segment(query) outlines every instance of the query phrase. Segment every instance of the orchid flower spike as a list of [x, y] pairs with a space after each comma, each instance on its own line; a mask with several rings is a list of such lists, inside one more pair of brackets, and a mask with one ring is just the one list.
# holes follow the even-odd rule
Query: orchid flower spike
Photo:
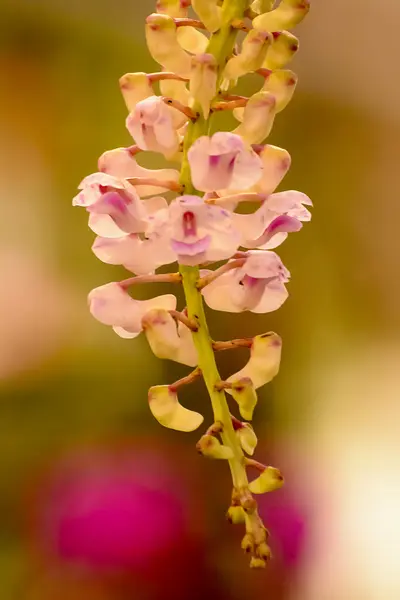
[[[266, 531], [253, 496], [280, 488], [284, 482], [279, 470], [249, 458], [256, 452], [258, 438], [250, 422], [257, 404], [257, 390], [278, 375], [283, 341], [276, 332], [220, 342], [212, 341], [204, 308], [238, 314], [246, 311], [261, 314], [278, 310], [287, 300], [290, 273], [274, 250], [311, 219], [311, 201], [306, 194], [293, 190], [275, 192], [291, 166], [291, 155], [283, 148], [266, 143], [278, 113], [282, 113], [293, 97], [298, 76], [286, 67], [300, 47], [297, 39], [290, 30], [307, 16], [310, 0], [156, 0], [154, 13], [146, 18], [145, 34], [150, 56], [160, 65], [151, 73], [127, 72], [118, 81], [127, 110], [126, 126], [134, 145], [106, 151], [98, 159], [98, 171], [83, 178], [72, 204], [87, 212], [89, 228], [97, 235], [91, 243], [94, 256], [107, 265], [118, 265], [131, 273], [129, 277], [94, 288], [87, 297], [91, 315], [129, 341], [143, 333], [154, 356], [190, 367], [192, 371], [174, 383], [151, 386], [148, 395], [150, 411], [163, 427], [191, 433], [203, 425], [203, 416], [179, 403], [180, 390], [201, 378], [210, 397], [213, 411], [213, 420], [201, 433], [196, 448], [202, 456], [228, 462], [232, 478], [232, 495], [226, 518], [232, 523], [246, 527], [241, 547], [250, 554], [250, 567], [262, 568], [271, 557]], [[218, 352], [246, 348], [251, 352], [246, 364], [223, 381], [217, 367]], [[250, 97], [235, 95], [234, 85], [250, 73], [260, 80], [260, 87]], [[232, 131], [220, 131], [211, 116], [231, 111], [238, 124]], [[150, 294], [145, 300], [137, 287], [154, 284], [178, 287], [178, 293]], [[155, 153], [160, 168], [149, 168], [147, 152]], [[249, 481], [247, 471], [251, 467], [258, 470], [258, 477]], [[133, 354], [137, 370], [140, 366], [140, 353]]]

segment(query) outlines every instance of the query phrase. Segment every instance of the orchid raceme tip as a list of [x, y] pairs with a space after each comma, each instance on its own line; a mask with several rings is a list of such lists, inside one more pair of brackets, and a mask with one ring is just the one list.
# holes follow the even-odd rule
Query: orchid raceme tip
[[[257, 437], [250, 423], [257, 405], [257, 389], [269, 383], [278, 374], [283, 340], [273, 331], [250, 338], [213, 343], [206, 322], [204, 303], [215, 311], [264, 314], [278, 310], [288, 299], [290, 272], [274, 250], [311, 219], [309, 196], [297, 191], [275, 191], [292, 165], [289, 152], [267, 142], [274, 123], [291, 100], [297, 84], [297, 75], [286, 67], [300, 46], [291, 30], [308, 14], [309, 0], [253, 0], [158, 0], [153, 14], [148, 16], [144, 27], [150, 56], [160, 65], [156, 73], [125, 73], [118, 81], [127, 110], [126, 125], [133, 145], [105, 151], [99, 159], [97, 171], [83, 178], [72, 204], [87, 210], [90, 229], [97, 235], [92, 244], [93, 253], [104, 263], [123, 266], [131, 273], [125, 280], [101, 285], [88, 294], [90, 314], [125, 340], [143, 334], [155, 356], [177, 362], [195, 369], [178, 381], [153, 385], [148, 396], [150, 411], [164, 427], [190, 433], [202, 426], [204, 416], [179, 404], [179, 389], [201, 378], [205, 383], [213, 408], [214, 422], [201, 432], [196, 448], [205, 457], [228, 461], [232, 475], [232, 504], [227, 513], [229, 522], [246, 526], [242, 547], [251, 554], [251, 568], [263, 567], [271, 554], [254, 495], [278, 489], [284, 482], [279, 470], [248, 458], [256, 451]], [[242, 369], [221, 380], [216, 363], [217, 351], [238, 348], [247, 347], [251, 355]], [[144, 299], [135, 293], [140, 284], [169, 282], [182, 287], [186, 302], [179, 308], [176, 295], [169, 293]], [[250, 73], [261, 79], [260, 88], [249, 98], [237, 94], [236, 82]], [[143, 167], [141, 154], [152, 151], [173, 164], [159, 169]], [[232, 132], [217, 129], [220, 112], [232, 112], [238, 124]], [[248, 468], [257, 468], [260, 474], [249, 483]], [[241, 28], [247, 33], [240, 42], [236, 35]], [[190, 3], [198, 18], [188, 13]], [[170, 265], [171, 273], [157, 270]]]

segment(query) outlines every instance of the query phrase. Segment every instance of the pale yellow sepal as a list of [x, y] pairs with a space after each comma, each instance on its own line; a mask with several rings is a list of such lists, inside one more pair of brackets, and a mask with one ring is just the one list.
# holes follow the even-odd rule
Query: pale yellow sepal
[[275, 70], [266, 80], [262, 90], [270, 93], [275, 97], [276, 103], [276, 113], [278, 113], [285, 109], [291, 100], [297, 85], [298, 77], [292, 70]]
[[268, 466], [261, 474], [261, 475], [252, 481], [249, 485], [249, 490], [254, 494], [262, 494], [274, 491], [282, 487], [284, 483], [284, 480], [279, 470], [273, 467]]
[[173, 18], [165, 14], [160, 14], [152, 13], [146, 20], [145, 34], [147, 43], [150, 53], [155, 60], [166, 69], [184, 77], [189, 77], [191, 60], [190, 55], [183, 50], [178, 41], [177, 36], [177, 29]]
[[248, 377], [241, 377], [232, 381], [232, 389], [228, 390], [234, 399], [238, 404], [240, 413], [243, 418], [247, 420], [251, 420], [253, 416], [253, 412], [257, 402], [257, 395], [252, 380]]
[[177, 38], [180, 45], [184, 50], [192, 54], [201, 54], [205, 52], [207, 48], [209, 41], [206, 35], [199, 31], [193, 27], [179, 27], [177, 30]]
[[256, 448], [258, 441], [257, 437], [252, 427], [249, 423], [244, 423], [242, 427], [237, 430], [236, 433], [239, 439], [242, 448], [248, 455], [252, 456]]
[[247, 144], [261, 144], [269, 134], [272, 128], [276, 112], [275, 107], [276, 103], [273, 95], [267, 92], [258, 92], [251, 96], [244, 110], [242, 123], [231, 133], [240, 135]]
[[171, 429], [184, 432], [190, 432], [196, 430], [202, 423], [204, 419], [202, 415], [196, 412], [188, 410], [179, 403], [177, 394], [167, 385], [160, 385], [151, 387], [148, 394], [149, 406], [152, 413], [159, 423], [165, 427]]
[[227, 446], [221, 444], [217, 438], [211, 435], [206, 434], [202, 436], [197, 444], [197, 450], [203, 455], [209, 458], [228, 460], [234, 457], [233, 452], [231, 448]]
[[189, 328], [179, 321], [178, 325], [169, 312], [163, 309], [152, 309], [145, 314], [142, 319], [142, 326], [148, 342], [154, 354], [159, 358], [172, 360], [188, 366], [196, 366], [198, 362], [198, 356]]
[[278, 6], [273, 10], [260, 15], [253, 19], [253, 27], [257, 29], [266, 30], [272, 32], [284, 29], [291, 29], [300, 23], [308, 13], [310, 9], [310, 0], [282, 0]]
[[120, 89], [129, 112], [132, 112], [135, 108], [137, 103], [155, 94], [154, 91], [146, 73], [142, 72], [138, 72], [136, 73], [128, 73], [122, 76], [119, 80]]
[[[250, 378], [255, 390], [269, 382], [276, 376], [279, 371], [281, 357], [282, 341], [278, 334], [271, 332], [266, 334], [260, 335], [254, 338], [249, 360], [245, 366], [237, 373], [228, 378], [228, 382], [232, 383], [242, 378]], [[227, 389], [228, 394], [232, 391]]]
[[218, 65], [215, 57], [211, 54], [200, 54], [192, 58], [192, 68], [189, 87], [191, 95], [195, 102], [199, 103], [205, 119], [207, 119], [210, 111], [210, 105], [212, 100], [216, 94], [218, 71]]
[[221, 26], [221, 8], [218, 4], [218, 0], [192, 0], [192, 6], [199, 18], [204, 24], [208, 31], [213, 32], [217, 31]]
[[299, 40], [294, 35], [287, 31], [281, 31], [276, 35], [274, 36], [274, 40], [268, 49], [266, 57], [262, 68], [273, 70], [284, 68], [293, 58], [299, 48]]
[[268, 49], [273, 39], [272, 35], [264, 31], [258, 31], [253, 29], [248, 33], [243, 41], [241, 51], [238, 55], [232, 57], [228, 62], [224, 70], [223, 75], [224, 79], [234, 80], [249, 73], [261, 68], [267, 54]]

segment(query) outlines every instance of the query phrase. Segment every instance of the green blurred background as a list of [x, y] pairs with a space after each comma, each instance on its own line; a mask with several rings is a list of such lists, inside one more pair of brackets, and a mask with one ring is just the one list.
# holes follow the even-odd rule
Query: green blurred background
[[[163, 430], [151, 417], [146, 401], [147, 387], [183, 376], [185, 368], [153, 358], [144, 339], [124, 341], [90, 317], [85, 300], [91, 288], [123, 276], [123, 270], [100, 263], [90, 251], [92, 237], [84, 212], [72, 210], [71, 200], [82, 177], [96, 170], [96, 158], [105, 150], [132, 143], [124, 125], [126, 110], [118, 89], [118, 78], [127, 71], [155, 70], [144, 43], [144, 16], [153, 11], [153, 2], [132, 0], [0, 0], [0, 130], [1, 134], [0, 309], [0, 597], [5, 600], [113, 600], [170, 598], [267, 598], [273, 600], [397, 600], [400, 596], [400, 523], [399, 394], [400, 390], [399, 241], [397, 227], [400, 217], [398, 176], [400, 119], [396, 35], [400, 12], [399, 0], [315, 0], [309, 17], [297, 30], [302, 47], [293, 67], [301, 79], [293, 102], [277, 119], [270, 141], [291, 151], [293, 165], [282, 188], [304, 190], [315, 202], [313, 222], [278, 249], [292, 275], [289, 300], [279, 312], [264, 316], [209, 313], [214, 340], [249, 335], [273, 329], [284, 338], [284, 356], [279, 377], [262, 393], [254, 425], [260, 440], [257, 458], [282, 468], [288, 482], [284, 490], [265, 500], [261, 510], [271, 530], [275, 559], [264, 573], [250, 572], [240, 549], [240, 532], [223, 521], [231, 489], [224, 465], [203, 461], [195, 452], [196, 435]], [[159, 523], [145, 538], [157, 544], [157, 532], [172, 526], [162, 549], [142, 549], [138, 532], [136, 552], [130, 547], [126, 565], [105, 555], [94, 564], [64, 547], [58, 523], [88, 539], [76, 513], [69, 528], [66, 513], [73, 511], [68, 489], [87, 488], [88, 504], [102, 498], [94, 473], [111, 488], [128, 481], [126, 520], [147, 523]], [[157, 490], [172, 496], [171, 511], [155, 518], [142, 489]], [[201, 385], [186, 394], [186, 402], [212, 420], [207, 398]], [[220, 356], [223, 374], [239, 369], [246, 354]], [[108, 520], [100, 510], [99, 524]]]

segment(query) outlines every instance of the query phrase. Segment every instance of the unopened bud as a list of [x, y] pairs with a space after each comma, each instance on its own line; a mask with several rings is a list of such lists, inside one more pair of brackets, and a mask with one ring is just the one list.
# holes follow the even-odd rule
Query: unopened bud
[[184, 27], [179, 27], [177, 30], [177, 38], [180, 45], [183, 49], [192, 54], [200, 54], [205, 52], [208, 45], [209, 41], [206, 35], [196, 29], [195, 27], [186, 26]]
[[221, 25], [221, 8], [218, 4], [218, 0], [192, 0], [192, 6], [199, 18], [203, 23], [207, 29], [209, 31], [213, 33], [219, 29]]
[[211, 435], [206, 435], [202, 436], [196, 446], [198, 452], [205, 456], [209, 458], [228, 460], [234, 457], [233, 452], [231, 448], [227, 446], [221, 444], [218, 439]]
[[255, 547], [253, 535], [249, 533], [246, 533], [242, 540], [241, 544], [241, 548], [246, 552], [250, 553], [254, 551], [254, 545]]
[[310, 0], [282, 0], [278, 6], [278, 7], [273, 10], [260, 15], [253, 19], [253, 27], [259, 29], [273, 32], [286, 29], [291, 29], [300, 23], [308, 13], [310, 9]]
[[273, 40], [272, 35], [265, 31], [258, 31], [254, 29], [248, 33], [243, 41], [241, 51], [238, 55], [232, 57], [228, 62], [225, 68], [223, 75], [225, 79], [234, 80], [250, 72], [258, 70], [262, 65], [265, 60], [269, 46]]
[[275, 70], [266, 81], [263, 87], [263, 91], [269, 92], [275, 97], [276, 103], [276, 112], [278, 113], [285, 109], [291, 100], [295, 91], [298, 79], [297, 75], [292, 70]]
[[[249, 378], [253, 383], [254, 388], [257, 389], [272, 380], [278, 374], [281, 358], [282, 340], [278, 334], [270, 332], [254, 337], [249, 361], [242, 370], [228, 378], [227, 382], [233, 382], [243, 378]], [[228, 394], [232, 391], [227, 389]]]
[[239, 439], [242, 448], [247, 454], [251, 456], [253, 455], [258, 442], [257, 437], [252, 426], [248, 423], [243, 423], [243, 425], [241, 428], [237, 429], [236, 433]]
[[273, 467], [268, 466], [261, 474], [261, 475], [254, 480], [249, 484], [249, 489], [252, 493], [257, 494], [261, 494], [274, 491], [281, 488], [284, 483], [284, 479], [279, 470]]
[[262, 143], [269, 134], [272, 128], [275, 116], [275, 97], [267, 92], [256, 92], [249, 100], [244, 110], [242, 123], [232, 132], [241, 136], [246, 143], [253, 144]]
[[263, 68], [274, 70], [283, 68], [290, 62], [299, 49], [299, 40], [294, 35], [287, 31], [274, 32], [274, 40], [267, 52], [265, 60], [263, 64]]
[[211, 101], [216, 96], [216, 91], [218, 72], [218, 65], [214, 56], [210, 54], [201, 54], [192, 57], [192, 67], [190, 81], [190, 92], [193, 97], [200, 105], [205, 119], [207, 119], [209, 114]]
[[164, 427], [184, 432], [190, 432], [196, 430], [202, 423], [204, 419], [202, 415], [196, 412], [188, 410], [179, 403], [177, 394], [168, 385], [152, 386], [148, 394], [149, 407], [153, 415], [158, 421]]
[[256, 548], [256, 551], [255, 551], [258, 558], [262, 559], [265, 561], [269, 560], [272, 556], [270, 547], [265, 542], [261, 542]]
[[171, 17], [176, 18], [186, 18], [188, 11], [188, 6], [180, 0], [157, 0], [156, 7], [157, 13], [165, 14]]
[[119, 81], [120, 89], [129, 112], [133, 111], [137, 103], [155, 94], [151, 84], [151, 83], [146, 73], [140, 72], [136, 73], [128, 73], [122, 76]]
[[265, 145], [260, 154], [259, 155], [262, 161], [263, 166], [262, 177], [254, 186], [254, 191], [265, 194], [268, 196], [273, 193], [288, 171], [291, 164], [291, 158], [288, 151], [279, 147], [272, 145]]
[[146, 18], [146, 39], [149, 50], [153, 58], [167, 70], [172, 71], [184, 77], [189, 77], [191, 60], [189, 54], [186, 53], [178, 43], [177, 35], [177, 31], [174, 19], [165, 14], [158, 14], [154, 13]]
[[259, 569], [265, 568], [266, 566], [266, 561], [260, 558], [252, 556], [250, 563], [250, 568]]
[[232, 396], [239, 406], [239, 410], [242, 417], [247, 420], [251, 420], [253, 416], [253, 412], [257, 402], [257, 395], [252, 380], [248, 377], [243, 377], [232, 381], [232, 388], [230, 392]]
[[227, 520], [232, 524], [241, 524], [245, 522], [245, 514], [243, 508], [240, 506], [232, 506], [228, 509], [227, 514]]

